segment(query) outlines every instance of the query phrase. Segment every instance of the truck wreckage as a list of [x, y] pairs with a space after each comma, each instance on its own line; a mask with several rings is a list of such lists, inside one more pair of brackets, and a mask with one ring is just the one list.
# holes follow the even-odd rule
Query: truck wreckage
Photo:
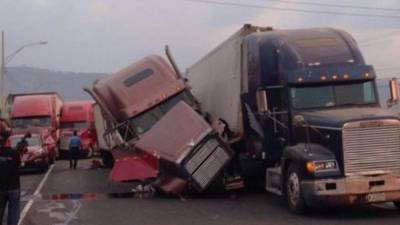
[[232, 158], [232, 152], [228, 145], [222, 141], [218, 134], [202, 116], [196, 100], [191, 93], [166, 47], [166, 52], [172, 66], [172, 69], [161, 56], [149, 56], [101, 80], [95, 82], [92, 89], [84, 88], [92, 97], [101, 109], [107, 128], [105, 135], [112, 135], [119, 138], [121, 144], [114, 146], [110, 146], [112, 158], [114, 163], [109, 178], [114, 181], [141, 181], [155, 186], [158, 190], [171, 195], [180, 195], [184, 192], [202, 192], [217, 178]]

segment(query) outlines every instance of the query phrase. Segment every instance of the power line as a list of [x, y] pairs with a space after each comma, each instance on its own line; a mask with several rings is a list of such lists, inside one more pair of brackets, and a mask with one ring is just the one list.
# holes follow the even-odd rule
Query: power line
[[351, 13], [335, 11], [324, 11], [316, 10], [300, 9], [294, 8], [280, 7], [276, 7], [260, 5], [245, 4], [229, 2], [224, 2], [209, 0], [185, 0], [187, 1], [196, 2], [214, 5], [232, 6], [246, 8], [265, 9], [283, 11], [297, 12], [304, 13], [320, 14], [337, 15], [351, 16], [360, 17], [372, 17], [376, 18], [395, 19], [400, 19], [400, 16], [392, 15], [367, 14], [365, 13]]
[[357, 5], [337, 4], [324, 3], [312, 2], [302, 1], [284, 0], [258, 0], [256, 1], [266, 2], [264, 1], [275, 2], [280, 2], [289, 4], [302, 5], [318, 6], [323, 7], [345, 8], [354, 9], [373, 10], [385, 11], [389, 11], [396, 12], [400, 11], [400, 8], [391, 8], [377, 7], [373, 7]]
[[358, 41], [358, 43], [365, 42], [365, 43], [368, 42], [378, 40], [383, 38], [381, 37], [385, 37], [394, 36], [398, 34], [399, 34], [400, 30], [396, 30], [396, 31], [386, 33], [377, 35], [373, 37], [367, 38], [362, 39]]
[[373, 46], [380, 42], [385, 41], [386, 41], [390, 40], [396, 37], [384, 37], [380, 39], [376, 39], [368, 42], [359, 43], [360, 46], [366, 47]]
[[394, 38], [399, 35], [400, 35], [400, 31], [396, 31], [385, 35], [381, 35], [380, 37], [373, 38], [365, 40], [359, 42], [359, 44], [364, 46], [368, 46], [375, 43], [375, 42], [379, 42], [388, 40]]

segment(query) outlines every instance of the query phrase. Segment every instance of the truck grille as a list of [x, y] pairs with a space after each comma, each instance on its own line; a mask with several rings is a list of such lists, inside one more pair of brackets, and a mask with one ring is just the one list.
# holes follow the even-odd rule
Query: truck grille
[[193, 173], [205, 160], [215, 149], [218, 145], [219, 143], [214, 139], [210, 139], [210, 140], [206, 142], [196, 154], [186, 163], [185, 167], [188, 173], [193, 174]]
[[343, 147], [344, 167], [345, 175], [358, 174], [369, 174], [385, 172], [396, 170], [400, 170], [400, 122], [397, 120], [388, 120], [375, 120], [346, 123], [343, 128]]
[[229, 161], [230, 157], [226, 151], [225, 151], [220, 147], [218, 147], [214, 153], [199, 167], [193, 175], [194, 180], [196, 180], [198, 184], [199, 184], [201, 188], [205, 188], [212, 181], [223, 166]]
[[193, 179], [200, 187], [202, 189], [206, 188], [209, 184], [230, 159], [231, 157], [227, 149], [221, 146], [216, 139], [212, 138], [207, 141], [186, 163], [184, 167], [185, 167], [186, 171], [191, 175]]

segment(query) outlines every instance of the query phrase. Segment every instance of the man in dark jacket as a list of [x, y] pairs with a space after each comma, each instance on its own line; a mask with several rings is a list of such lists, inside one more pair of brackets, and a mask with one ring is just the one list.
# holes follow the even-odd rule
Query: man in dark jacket
[[19, 168], [21, 161], [20, 156], [18, 151], [12, 150], [10, 146], [10, 142], [9, 138], [11, 133], [11, 130], [8, 124], [5, 120], [0, 118], [0, 224], [2, 223], [4, 214], [6, 207], [8, 207], [7, 225], [17, 225], [19, 220], [20, 194], [20, 187]]
[[78, 135], [77, 131], [73, 131], [73, 135], [69, 140], [69, 144], [70, 162], [70, 169], [76, 169], [80, 153], [82, 146], [80, 138]]
[[32, 133], [28, 132], [26, 133], [25, 133], [24, 137], [18, 142], [16, 146], [16, 150], [21, 154], [25, 151], [26, 151], [29, 144], [28, 143], [27, 139], [31, 138], [31, 134]]

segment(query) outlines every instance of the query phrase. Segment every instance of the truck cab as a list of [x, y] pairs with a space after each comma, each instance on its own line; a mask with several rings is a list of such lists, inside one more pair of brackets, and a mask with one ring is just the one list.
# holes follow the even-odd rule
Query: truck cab
[[17, 94], [12, 96], [11, 121], [11, 126], [15, 135], [24, 134], [27, 132], [34, 133], [41, 136], [49, 151], [50, 157], [50, 162], [53, 163], [59, 154], [57, 145], [59, 138], [59, 126], [60, 112], [62, 105], [62, 100], [57, 93], [50, 92], [48, 93], [37, 93]]
[[77, 131], [82, 143], [82, 151], [80, 155], [84, 157], [90, 157], [93, 155], [97, 141], [97, 137], [94, 122], [94, 118], [93, 101], [66, 101], [63, 105], [61, 112], [60, 125], [60, 137], [59, 148], [60, 152], [65, 153], [69, 150], [69, 139], [72, 135], [73, 131]]
[[[280, 182], [274, 183], [270, 181], [276, 172], [276, 168], [269, 169], [267, 176], [267, 189], [277, 192], [285, 192], [289, 205], [295, 211], [302, 211], [307, 204], [312, 205], [324, 201], [335, 203], [367, 203], [400, 199], [400, 190], [397, 185], [400, 168], [400, 139], [398, 133], [400, 126], [399, 117], [380, 107], [375, 80], [376, 76], [372, 66], [366, 65], [354, 39], [346, 32], [334, 29], [324, 28], [289, 31], [275, 31], [251, 34], [244, 41], [248, 54], [247, 60], [249, 71], [255, 71], [247, 75], [249, 92], [243, 96], [249, 100], [242, 103], [248, 104], [253, 113], [258, 113], [265, 137], [262, 148], [270, 165], [279, 165], [280, 175]], [[255, 63], [253, 58], [259, 58]]]
[[151, 55], [125, 68], [94, 84], [92, 90], [86, 89], [101, 109], [107, 125], [106, 134], [116, 132], [122, 140], [122, 144], [114, 147], [111, 151], [114, 163], [110, 178], [115, 181], [126, 181], [139, 180], [149, 182], [149, 180], [158, 180], [152, 183], [162, 192], [173, 195], [179, 195], [186, 190], [198, 192], [204, 191], [219, 175], [231, 158], [231, 151], [219, 138], [212, 128], [197, 110], [197, 103], [183, 79], [179, 77], [176, 67], [175, 72], [161, 56]]

